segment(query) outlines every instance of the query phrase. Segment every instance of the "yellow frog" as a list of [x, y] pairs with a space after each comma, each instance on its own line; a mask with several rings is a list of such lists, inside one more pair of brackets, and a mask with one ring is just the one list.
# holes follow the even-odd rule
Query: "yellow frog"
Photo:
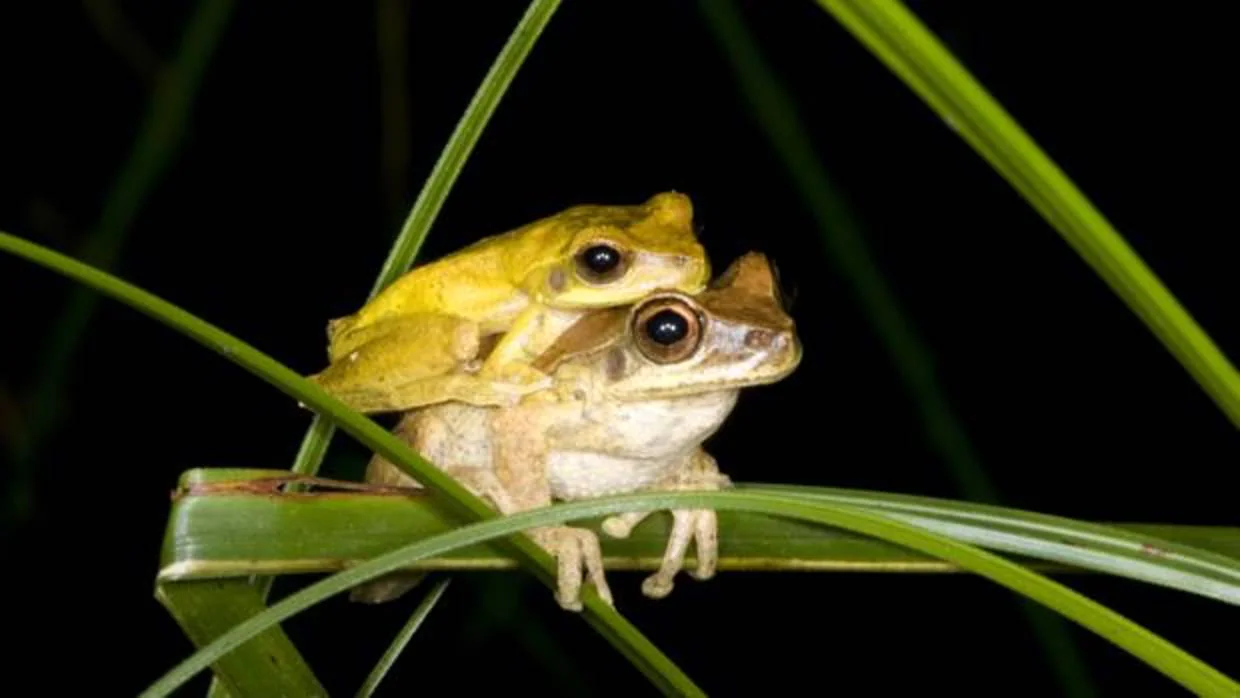
[[[552, 503], [645, 490], [716, 489], [730, 484], [700, 444], [718, 429], [734, 407], [741, 388], [777, 382], [796, 370], [803, 352], [792, 319], [785, 313], [771, 267], [764, 256], [751, 252], [737, 260], [709, 289], [695, 296], [671, 291], [653, 293], [636, 305], [591, 312], [560, 336], [533, 364], [552, 374], [556, 385], [511, 407], [487, 408], [457, 403], [441, 404], [406, 414], [395, 431], [420, 453], [506, 514]], [[579, 610], [583, 569], [604, 599], [610, 601], [597, 536], [588, 529], [562, 525], [528, 532], [558, 558], [558, 600], [565, 609]], [[658, 599], [669, 593], [690, 541], [697, 546], [698, 566], [693, 576], [703, 580], [713, 575], [717, 557], [717, 523], [713, 510], [673, 510], [673, 528], [660, 569], [642, 584], [644, 594]], [[410, 575], [396, 575], [356, 589], [353, 599], [375, 603], [392, 599], [409, 587]], [[367, 481], [391, 485], [417, 485], [398, 468], [379, 455], [368, 465]], [[623, 536], [649, 512], [635, 512], [606, 519], [602, 529], [611, 536]]]
[[[691, 200], [682, 194], [667, 191], [633, 206], [581, 205], [482, 241], [408, 272], [354, 314], [328, 323], [329, 367], [309, 378], [355, 409], [365, 412], [399, 411], [451, 400], [482, 406], [513, 405], [523, 396], [551, 386], [550, 377], [530, 364], [565, 330], [589, 310], [633, 302], [654, 290], [668, 288], [695, 294], [703, 289], [711, 275], [709, 261], [693, 230]], [[494, 337], [499, 339], [481, 364], [479, 358]]]

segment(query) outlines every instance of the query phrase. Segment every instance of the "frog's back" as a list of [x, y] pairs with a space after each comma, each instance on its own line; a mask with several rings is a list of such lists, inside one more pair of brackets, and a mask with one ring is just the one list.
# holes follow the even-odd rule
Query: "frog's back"
[[353, 315], [329, 322], [328, 334], [331, 342], [353, 330], [399, 315], [420, 314], [454, 315], [480, 324], [484, 333], [508, 331], [511, 321], [532, 301], [529, 296], [543, 280], [536, 272], [561, 263], [575, 237], [587, 231], [604, 230], [629, 238], [628, 246], [647, 251], [680, 252], [690, 257], [703, 255], [686, 220], [690, 214], [686, 197], [664, 194], [637, 206], [579, 205], [509, 231], [480, 240], [467, 247], [406, 273]]
[[333, 342], [351, 330], [400, 315], [421, 314], [450, 315], [479, 323], [487, 331], [499, 331], [528, 304], [528, 298], [517, 288], [512, 269], [512, 260], [506, 258], [505, 250], [523, 230], [519, 229], [507, 233], [486, 237], [470, 245], [431, 262], [414, 267], [383, 290], [355, 314], [329, 321], [328, 340]]

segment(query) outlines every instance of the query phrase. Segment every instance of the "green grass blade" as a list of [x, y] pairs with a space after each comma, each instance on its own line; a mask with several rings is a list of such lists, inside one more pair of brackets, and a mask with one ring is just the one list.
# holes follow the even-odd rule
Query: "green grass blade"
[[[188, 22], [172, 63], [156, 81], [145, 116], [129, 154], [106, 195], [99, 219], [87, 236], [80, 255], [91, 264], [107, 269], [114, 264], [139, 212], [180, 148], [201, 82], [233, 10], [234, 0], [201, 0]], [[15, 438], [12, 459], [15, 475], [8, 495], [13, 505], [0, 508], [22, 518], [34, 504], [30, 474], [44, 439], [54, 424], [65, 381], [73, 365], [73, 358], [92, 318], [98, 299], [88, 288], [72, 288], [63, 311], [52, 327], [32, 391], [32, 397], [21, 438]]]
[[412, 637], [435, 606], [452, 579], [444, 578], [434, 585], [389, 646], [356, 694], [358, 698], [370, 698]]
[[915, 16], [897, 0], [817, 0], [833, 16], [915, 92], [1016, 189], [1041, 214], [1147, 326], [1204, 389], [1233, 423], [1240, 426], [1240, 373], [1138, 255], [1078, 188]]
[[[370, 299], [410, 268], [446, 198], [491, 116], [536, 41], [560, 4], [560, 0], [534, 0], [512, 33], [477, 90], [431, 172], [392, 247], [370, 292]], [[315, 417], [294, 460], [293, 470], [303, 474], [315, 474], [332, 439], [333, 427], [329, 421]]]
[[231, 650], [272, 626], [328, 597], [392, 571], [399, 570], [414, 561], [463, 547], [509, 536], [534, 526], [545, 526], [586, 517], [640, 510], [661, 510], [677, 508], [705, 508], [744, 511], [800, 519], [880, 538], [957, 564], [1051, 608], [1124, 649], [1190, 690], [1205, 696], [1233, 696], [1240, 692], [1240, 684], [1183, 650], [1119, 614], [1047, 578], [993, 554], [879, 514], [837, 504], [814, 503], [786, 494], [734, 490], [715, 493], [682, 492], [615, 496], [569, 504], [562, 504], [468, 525], [388, 552], [302, 589], [237, 626], [172, 669], [141, 695], [146, 698], [165, 696]]
[[519, 68], [559, 5], [559, 0], [533, 0], [483, 80], [436, 163], [383, 267], [372, 291], [372, 296], [408, 269], [420, 248], [425, 234], [437, 216], [448, 193], [486, 125]]
[[[497, 516], [484, 502], [428, 462], [376, 422], [355, 411], [292, 370], [235, 337], [172, 304], [110, 274], [33, 243], [0, 231], [0, 248], [58, 272], [130, 306], [219, 353], [309, 407], [330, 417], [335, 423], [367, 447], [387, 458], [434, 493], [449, 509], [451, 514], [469, 520], [486, 520]], [[701, 693], [690, 679], [631, 624], [601, 601], [590, 586], [583, 595], [586, 620], [655, 684], [689, 694]], [[546, 552], [525, 535], [504, 542], [536, 577], [549, 587], [554, 585], [555, 565]]]
[[[738, 483], [737, 487], [749, 491], [781, 493], [811, 501], [859, 507], [919, 525], [961, 541], [1031, 557], [1105, 572], [1206, 596], [1240, 606], [1240, 549], [1224, 545], [1220, 552], [1163, 536], [1155, 526], [1139, 527], [1096, 524], [1060, 517], [1001, 507], [914, 496], [829, 488]], [[1163, 529], [1173, 537], [1177, 529]]]
[[[296, 573], [338, 571], [407, 543], [445, 533], [456, 524], [428, 495], [369, 492], [362, 484], [320, 480], [307, 492], [276, 495], [276, 487], [290, 479], [288, 471], [209, 469], [188, 470], [182, 477], [169, 517], [161, 554], [159, 580], [165, 582], [245, 575], [261, 572]], [[1108, 573], [1240, 605], [1240, 528], [1118, 524], [1103, 525], [1012, 509], [930, 498], [812, 487], [767, 486], [738, 483], [738, 490], [791, 496], [808, 502], [849, 506], [887, 515], [966, 543], [1012, 554], [1043, 569]], [[724, 511], [719, 514], [719, 570], [804, 571], [858, 570], [892, 572], [958, 571], [945, 562], [874, 539], [770, 516]], [[654, 570], [659, 566], [670, 531], [669, 516], [651, 516], [623, 540], [600, 534], [605, 566], [612, 570]], [[518, 563], [501, 550], [483, 545], [420, 561], [418, 570], [513, 569]], [[598, 520], [579, 523], [600, 532]]]

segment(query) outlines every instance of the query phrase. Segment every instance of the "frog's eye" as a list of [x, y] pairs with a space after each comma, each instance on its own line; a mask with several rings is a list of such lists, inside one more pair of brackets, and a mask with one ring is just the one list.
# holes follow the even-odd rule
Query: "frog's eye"
[[576, 256], [576, 263], [578, 274], [586, 281], [592, 283], [604, 283], [612, 281], [621, 276], [625, 269], [625, 255], [616, 247], [607, 243], [597, 243], [587, 247]]
[[673, 363], [682, 361], [692, 355], [698, 347], [701, 337], [701, 322], [693, 308], [680, 301], [652, 302], [638, 311], [635, 318], [634, 335], [638, 348], [644, 356], [657, 363]]

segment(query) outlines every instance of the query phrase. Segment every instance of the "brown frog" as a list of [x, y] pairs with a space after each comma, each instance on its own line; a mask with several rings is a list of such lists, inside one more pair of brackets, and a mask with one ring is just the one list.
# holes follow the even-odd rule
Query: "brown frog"
[[[563, 501], [650, 490], [720, 489], [730, 484], [700, 444], [717, 431], [736, 403], [741, 388], [777, 382], [795, 371], [803, 353], [792, 318], [785, 312], [771, 265], [763, 255], [751, 252], [738, 259], [706, 290], [694, 296], [672, 290], [652, 293], [635, 305], [592, 311], [568, 329], [533, 363], [553, 377], [554, 387], [528, 396], [513, 407], [486, 407], [447, 402], [407, 413], [395, 429], [414, 449], [506, 514]], [[565, 609], [579, 610], [583, 570], [603, 598], [611, 603], [597, 537], [588, 528], [557, 526], [527, 532], [558, 559], [558, 600]], [[692, 576], [705, 580], [713, 575], [717, 558], [717, 521], [713, 510], [674, 510], [672, 531], [660, 569], [643, 582], [643, 592], [654, 599], [668, 595], [691, 540], [697, 547], [698, 565]], [[357, 589], [353, 599], [380, 603], [403, 593], [412, 578], [393, 576]], [[368, 482], [403, 485], [417, 484], [390, 462], [376, 454], [367, 469]], [[635, 512], [608, 518], [602, 526], [608, 535], [625, 536], [648, 512]]]

